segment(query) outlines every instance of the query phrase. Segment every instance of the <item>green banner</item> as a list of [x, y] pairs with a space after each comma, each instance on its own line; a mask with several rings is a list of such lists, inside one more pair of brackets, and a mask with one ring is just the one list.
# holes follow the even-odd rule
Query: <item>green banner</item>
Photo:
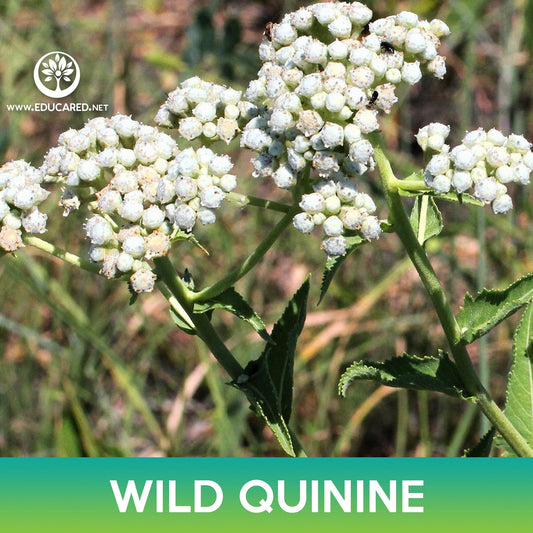
[[0, 522], [5, 532], [42, 532], [73, 531], [77, 533], [101, 531], [158, 532], [185, 531], [192, 527], [193, 533], [235, 531], [292, 531], [321, 532], [328, 528], [372, 531], [469, 532], [473, 531], [500, 532], [504, 528], [522, 530], [525, 524], [533, 524], [533, 461], [522, 459], [495, 460], [490, 459], [202, 459], [0, 459]]

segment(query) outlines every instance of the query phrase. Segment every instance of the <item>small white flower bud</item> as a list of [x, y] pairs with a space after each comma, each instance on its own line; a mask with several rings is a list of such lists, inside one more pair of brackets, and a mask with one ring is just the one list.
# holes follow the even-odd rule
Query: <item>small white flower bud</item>
[[503, 135], [503, 133], [498, 130], [494, 128], [492, 128], [487, 132], [486, 137], [487, 142], [488, 142], [496, 146], [502, 146], [506, 143], [507, 139], [505, 135]]
[[289, 23], [285, 22], [286, 23], [276, 24], [274, 25], [271, 32], [273, 41], [278, 43], [282, 45], [288, 45], [292, 43], [298, 36], [296, 29]]
[[22, 239], [22, 234], [20, 230], [7, 227], [8, 226], [3, 226], [0, 231], [0, 247], [4, 249], [7, 252], [12, 252], [24, 246]]
[[402, 81], [402, 74], [400, 69], [396, 68], [389, 68], [385, 74], [385, 78], [387, 82], [397, 85], [398, 84]]
[[436, 175], [432, 181], [432, 186], [435, 191], [440, 194], [449, 193], [451, 186], [451, 180], [447, 175], [443, 174], [438, 174], [440, 175]]
[[456, 168], [460, 170], [470, 170], [477, 164], [477, 159], [473, 151], [467, 147], [463, 145], [458, 145], [451, 150], [450, 155], [451, 160], [454, 162]]
[[234, 190], [236, 188], [237, 184], [237, 179], [235, 175], [229, 174], [225, 174], [220, 178], [220, 182], [219, 184], [222, 190], [226, 192], [230, 192]]
[[97, 135], [97, 139], [101, 146], [106, 147], [115, 147], [119, 146], [120, 142], [119, 136], [115, 130], [110, 127], [106, 127], [98, 130]]
[[350, 63], [357, 67], [362, 66], [369, 65], [374, 55], [372, 51], [365, 47], [360, 47], [350, 51], [349, 58]]
[[201, 207], [198, 211], [197, 213], [197, 217], [199, 221], [202, 225], [207, 225], [212, 224], [216, 222], [216, 216], [215, 212], [211, 209], [205, 207]]
[[142, 222], [145, 227], [149, 229], [154, 229], [159, 228], [165, 219], [165, 212], [155, 205], [152, 205], [145, 210], [142, 216]]
[[426, 39], [421, 31], [417, 28], [411, 28], [408, 32], [405, 38], [404, 46], [406, 52], [413, 54], [421, 54], [425, 51], [427, 44]]
[[450, 162], [448, 154], [444, 153], [440, 154], [433, 155], [428, 164], [426, 168], [428, 172], [429, 172], [434, 176], [447, 172], [450, 166]]
[[299, 116], [299, 120], [295, 127], [308, 137], [310, 137], [318, 132], [323, 127], [324, 121], [320, 115], [320, 114], [313, 110], [304, 110]]
[[497, 197], [492, 203], [492, 209], [495, 214], [504, 214], [511, 210], [513, 206], [512, 200], [510, 196], [506, 194], [504, 194]]
[[202, 134], [203, 129], [203, 125], [197, 118], [193, 117], [186, 117], [180, 121], [178, 130], [181, 136], [188, 140], [192, 140], [198, 137]]
[[348, 47], [346, 43], [342, 41], [336, 40], [328, 45], [328, 51], [330, 58], [334, 60], [338, 60], [345, 59], [348, 55]]
[[145, 269], [139, 269], [130, 277], [131, 286], [135, 292], [139, 293], [146, 292], [151, 292], [155, 285], [156, 276], [151, 270]]
[[97, 162], [101, 167], [106, 168], [111, 168], [115, 166], [118, 161], [118, 152], [116, 148], [112, 147], [108, 147], [103, 150], [97, 154], [96, 158]]
[[313, 20], [313, 14], [306, 8], [301, 8], [296, 11], [290, 14], [290, 18], [291, 22], [296, 29], [302, 31], [308, 30], [312, 26]]
[[350, 145], [349, 155], [350, 159], [360, 163], [367, 163], [371, 158], [373, 154], [373, 148], [371, 144], [368, 140], [364, 139], [354, 143]]
[[466, 171], [454, 171], [452, 178], [452, 184], [454, 188], [458, 193], [462, 193], [469, 189], [472, 186], [473, 182], [470, 172]]
[[480, 200], [485, 203], [493, 202], [498, 195], [498, 185], [496, 181], [488, 177], [487, 179], [476, 182], [474, 195]]
[[419, 82], [422, 77], [422, 73], [420, 69], [420, 63], [417, 61], [410, 63], [404, 63], [401, 69], [402, 78], [407, 84], [413, 85]]
[[360, 66], [350, 70], [350, 74], [351, 82], [356, 86], [362, 88], [367, 88], [371, 87], [374, 82], [375, 76], [373, 71], [367, 66]]
[[340, 236], [330, 237], [322, 241], [321, 247], [327, 255], [331, 257], [342, 256], [346, 254], [347, 246], [347, 242], [344, 237], [339, 235]]
[[108, 221], [99, 215], [95, 215], [89, 219], [85, 225], [85, 231], [92, 244], [99, 245], [105, 244], [113, 240], [115, 236], [113, 229]]
[[376, 34], [372, 32], [369, 32], [371, 33], [367, 36], [363, 38], [363, 45], [367, 48], [376, 53], [380, 51], [381, 45], [381, 41], [380, 37]]
[[344, 95], [340, 93], [336, 92], [332, 92], [327, 95], [325, 103], [325, 107], [331, 112], [335, 113], [341, 111], [345, 104], [346, 100]]
[[116, 190], [107, 188], [102, 190], [98, 199], [98, 210], [104, 214], [111, 213], [118, 209], [122, 202], [122, 197], [120, 193]]
[[350, 20], [346, 15], [341, 15], [334, 20], [328, 25], [328, 29], [331, 34], [335, 37], [341, 39], [350, 37], [352, 30], [352, 25]]
[[369, 67], [373, 72], [377, 78], [383, 77], [386, 73], [388, 69], [388, 65], [385, 59], [384, 59], [378, 55], [374, 54], [370, 63]]
[[312, 73], [314, 74], [309, 74], [303, 77], [301, 81], [296, 90], [296, 93], [309, 98], [323, 89], [323, 85], [321, 77], [319, 73]]
[[123, 252], [118, 255], [116, 262], [116, 267], [119, 271], [123, 272], [127, 272], [131, 271], [134, 261], [134, 257], [129, 254], [125, 252]]
[[328, 25], [336, 19], [337, 15], [337, 9], [333, 3], [319, 3], [311, 6], [315, 17], [320, 24], [324, 25]]
[[97, 162], [92, 158], [90, 159], [85, 159], [80, 161], [78, 165], [77, 172], [79, 179], [86, 182], [90, 182], [93, 181], [99, 177], [101, 173], [101, 169]]
[[417, 26], [419, 20], [418, 15], [412, 12], [404, 11], [396, 15], [396, 22], [400, 25], [406, 28], [413, 28]]
[[353, 144], [361, 139], [361, 130], [358, 125], [352, 124], [347, 124], [344, 128], [344, 138], [349, 144]]
[[144, 211], [143, 202], [131, 199], [133, 200], [125, 200], [119, 207], [117, 211], [120, 216], [129, 221], [134, 222], [138, 220], [142, 215]]
[[342, 126], [338, 124], [330, 122], [327, 122], [323, 127], [320, 133], [321, 138], [323, 143], [326, 148], [330, 148], [338, 146], [342, 146], [344, 139], [344, 131]]
[[337, 195], [341, 201], [346, 203], [350, 202], [354, 200], [357, 194], [357, 189], [356, 185], [351, 182], [347, 181], [339, 181], [336, 185], [337, 191]]
[[314, 229], [315, 225], [313, 221], [313, 217], [309, 213], [303, 212], [304, 213], [299, 213], [293, 217], [293, 226], [299, 231], [305, 234], [310, 233]]
[[371, 20], [372, 16], [372, 11], [365, 5], [359, 2], [355, 2], [348, 4], [347, 12], [348, 16], [353, 23], [359, 26], [363, 27]]
[[448, 26], [441, 20], [437, 19], [433, 19], [430, 23], [430, 31], [438, 38], [446, 36], [450, 34], [450, 30]]
[[22, 225], [25, 231], [29, 233], [40, 234], [44, 233], [46, 231], [47, 215], [43, 213], [40, 213], [36, 207], [32, 207], [29, 212], [28, 212], [22, 216]]
[[325, 199], [336, 195], [337, 189], [336, 183], [332, 179], [327, 181], [322, 181], [313, 186], [314, 191], [319, 194]]
[[374, 216], [367, 216], [363, 221], [361, 225], [361, 233], [364, 238], [370, 241], [377, 239], [380, 237], [382, 230], [378, 218]]
[[211, 160], [209, 164], [209, 170], [214, 174], [219, 177], [224, 175], [228, 173], [232, 169], [233, 165], [229, 156], [227, 155], [215, 155]]
[[139, 128], [139, 123], [131, 118], [130, 116], [122, 115], [116, 115], [110, 118], [110, 126], [113, 127], [120, 137], [127, 139], [136, 136]]
[[196, 221], [196, 213], [189, 205], [185, 204], [177, 205], [174, 215], [174, 221], [177, 226], [181, 229], [188, 231], [192, 229]]
[[507, 148], [512, 152], [516, 152], [524, 154], [530, 150], [532, 145], [526, 140], [524, 136], [515, 134], [510, 134], [507, 140]]
[[220, 206], [225, 197], [225, 193], [217, 186], [211, 186], [204, 189], [200, 192], [200, 196], [201, 204], [204, 207], [215, 209]]
[[529, 183], [531, 170], [523, 164], [519, 164], [514, 167], [514, 181], [521, 184], [526, 185]]
[[326, 102], [326, 101], [328, 94], [327, 92], [321, 91], [321, 92], [314, 94], [310, 99], [310, 103], [312, 108], [316, 110], [321, 110], [325, 108]]
[[296, 177], [291, 167], [287, 165], [282, 165], [273, 173], [272, 177], [276, 185], [281, 188], [285, 189], [290, 187], [296, 183]]
[[341, 207], [341, 201], [339, 197], [335, 194], [331, 196], [326, 197], [324, 201], [324, 210], [328, 213], [332, 214], [336, 214], [340, 211]]
[[323, 224], [323, 229], [325, 233], [328, 237], [332, 237], [342, 235], [344, 228], [342, 221], [336, 215], [332, 215], [325, 220]]
[[365, 215], [358, 209], [355, 207], [349, 206], [347, 207], [343, 207], [339, 215], [339, 219], [340, 218], [345, 228], [353, 230], [356, 230], [360, 228], [365, 217]]
[[379, 124], [377, 119], [378, 111], [371, 109], [360, 109], [355, 115], [354, 120], [355, 124], [359, 127], [362, 133], [366, 134], [370, 133], [379, 129]]
[[321, 212], [324, 208], [324, 199], [321, 194], [317, 193], [303, 194], [299, 205], [304, 211], [313, 214]]
[[434, 77], [439, 78], [437, 79], [442, 79], [446, 73], [446, 69], [445, 58], [441, 56], [437, 55], [437, 56], [427, 63], [427, 67], [428, 72], [432, 73]]

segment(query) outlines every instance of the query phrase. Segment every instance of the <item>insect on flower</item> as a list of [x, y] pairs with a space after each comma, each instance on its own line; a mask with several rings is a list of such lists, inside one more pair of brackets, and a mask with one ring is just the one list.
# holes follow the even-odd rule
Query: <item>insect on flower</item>
[[383, 53], [388, 54], [392, 54], [395, 52], [395, 48], [388, 42], [386, 41], [382, 41], [380, 45], [380, 48]]
[[270, 41], [272, 40], [272, 27], [273, 29], [274, 23], [272, 22], [268, 22], [265, 27], [265, 30], [263, 34], [266, 39]]
[[368, 107], [373, 106], [374, 102], [375, 103], [379, 96], [379, 94], [377, 90], [374, 90], [369, 101], [368, 106]]

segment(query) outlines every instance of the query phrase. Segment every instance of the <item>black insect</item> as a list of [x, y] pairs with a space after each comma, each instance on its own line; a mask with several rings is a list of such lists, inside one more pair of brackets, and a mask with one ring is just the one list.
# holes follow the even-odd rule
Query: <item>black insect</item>
[[379, 95], [378, 91], [374, 90], [369, 101], [368, 106], [372, 106], [376, 101], [378, 99]]
[[370, 32], [369, 28], [369, 24], [367, 23], [362, 29], [360, 33], [359, 37], [363, 38], [368, 36]]
[[390, 54], [394, 53], [395, 51], [394, 47], [388, 42], [384, 41], [382, 41], [380, 45], [381, 50], [383, 53]]
[[270, 41], [272, 40], [272, 29], [274, 25], [274, 23], [272, 22], [268, 22], [266, 25], [265, 29], [264, 34], [263, 34], [266, 39]]

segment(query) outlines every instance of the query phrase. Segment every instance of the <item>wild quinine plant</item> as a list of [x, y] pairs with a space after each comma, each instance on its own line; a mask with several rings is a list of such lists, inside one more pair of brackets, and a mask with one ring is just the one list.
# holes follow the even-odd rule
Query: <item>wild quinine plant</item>
[[[396, 178], [382, 146], [379, 120], [397, 104], [397, 86], [418, 84], [424, 74], [440, 78], [446, 74], [445, 58], [439, 54], [440, 40], [450, 32], [442, 20], [427, 21], [408, 11], [372, 21], [372, 10], [360, 3], [334, 2], [302, 8], [267, 26], [259, 51], [263, 65], [244, 93], [193, 77], [170, 93], [155, 117], [156, 128], [123, 115], [90, 119], [82, 129], [63, 132], [38, 169], [23, 161], [7, 162], [0, 170], [0, 247], [8, 254], [29, 245], [102, 276], [126, 280], [134, 294], [159, 290], [167, 298], [176, 327], [201, 338], [231, 378], [231, 384], [245, 394], [256, 414], [264, 419], [288, 455], [306, 455], [290, 426], [295, 348], [304, 324], [309, 279], [300, 288], [269, 335], [255, 310], [235, 291], [234, 284], [251, 270], [289, 226], [307, 235], [320, 226], [323, 234], [321, 246], [327, 257], [320, 297], [324, 296], [339, 266], [358, 248], [379, 238], [383, 232], [396, 233], [419, 274], [450, 345], [433, 356], [400, 355], [385, 361], [356, 361], [342, 376], [339, 387], [342, 395], [352, 382], [363, 379], [397, 387], [441, 392], [476, 404], [494, 426], [478, 448], [488, 454], [495, 432], [508, 455], [533, 456], [533, 397], [531, 351], [533, 320], [533, 275], [525, 276], [504, 290], [484, 290], [473, 297], [467, 294], [461, 311], [455, 317], [425, 251], [424, 242], [441, 232], [443, 224], [436, 202], [442, 200], [480, 205], [490, 204], [494, 213], [506, 213], [514, 206], [506, 188], [509, 183], [528, 184], [533, 166], [532, 146], [522, 135], [507, 135], [495, 129], [469, 131], [457, 147], [445, 144], [451, 128], [436, 122], [423, 127], [415, 137], [426, 155], [427, 167], [404, 178]], [[197, 289], [189, 273], [180, 274], [179, 243], [187, 239], [202, 247], [194, 235], [196, 226], [216, 223], [217, 210], [225, 204], [271, 209], [283, 215], [246, 260], [211, 286]], [[523, 307], [523, 317], [516, 331], [505, 409], [501, 411], [479, 380], [468, 353], [468, 345]], [[39, 209], [53, 187], [62, 189], [60, 204], [66, 219], [73, 210], [83, 210], [87, 220], [82, 228], [90, 245], [88, 261], [37, 236], [46, 232], [47, 216]], [[262, 354], [242, 366], [212, 327], [211, 316], [215, 309], [227, 310], [249, 323], [266, 340]], [[282, 203], [237, 192], [239, 183], [229, 156], [217, 152], [234, 139], [253, 152], [253, 178], [272, 179], [276, 186], [290, 192], [291, 202]], [[368, 180], [379, 181], [387, 205], [377, 205], [364, 190]], [[407, 215], [402, 196], [416, 197], [411, 214]]]

